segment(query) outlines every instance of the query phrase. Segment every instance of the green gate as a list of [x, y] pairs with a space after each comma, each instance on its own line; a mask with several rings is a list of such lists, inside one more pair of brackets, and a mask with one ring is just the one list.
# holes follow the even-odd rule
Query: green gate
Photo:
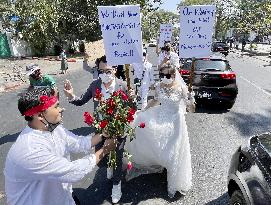
[[6, 58], [11, 56], [11, 54], [7, 38], [6, 34], [0, 33], [0, 58]]

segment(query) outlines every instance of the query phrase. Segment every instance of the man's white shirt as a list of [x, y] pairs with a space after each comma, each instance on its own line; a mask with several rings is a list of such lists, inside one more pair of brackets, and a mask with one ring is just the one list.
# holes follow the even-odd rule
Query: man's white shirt
[[[96, 158], [94, 154], [89, 154], [91, 150], [91, 136], [84, 137], [75, 135], [66, 129], [60, 124], [51, 134], [51, 132], [35, 130], [27, 126], [18, 137], [16, 141], [12, 146], [7, 156], [4, 172], [5, 178], [5, 189], [7, 197], [7, 203], [10, 205], [57, 205], [55, 204], [71, 205], [75, 204], [71, 194], [72, 192], [72, 188], [71, 183], [76, 182], [80, 180], [96, 166]], [[86, 157], [73, 161], [70, 160], [70, 153], [81, 153], [80, 152], [89, 153]]]
[[148, 98], [149, 87], [154, 84], [154, 72], [152, 66], [152, 64], [147, 61], [145, 61], [141, 63], [133, 63], [132, 65], [134, 72], [133, 78], [137, 78], [141, 80], [141, 84], [140, 93], [139, 93], [142, 99], [142, 108], [144, 108], [147, 104], [147, 96]]

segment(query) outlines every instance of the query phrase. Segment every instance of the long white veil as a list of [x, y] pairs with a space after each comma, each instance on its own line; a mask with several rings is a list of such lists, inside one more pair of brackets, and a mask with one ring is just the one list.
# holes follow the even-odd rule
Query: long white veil
[[179, 88], [182, 92], [183, 96], [184, 96], [187, 109], [190, 112], [194, 112], [195, 106], [195, 99], [194, 97], [195, 95], [193, 91], [190, 93], [188, 89], [188, 87], [181, 76], [178, 69], [175, 66], [175, 80], [177, 84], [177, 88]]

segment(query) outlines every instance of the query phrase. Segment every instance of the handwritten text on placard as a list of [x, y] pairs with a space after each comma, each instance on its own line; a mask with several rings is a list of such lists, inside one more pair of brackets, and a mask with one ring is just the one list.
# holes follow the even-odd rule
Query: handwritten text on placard
[[163, 47], [165, 42], [168, 41], [170, 42], [172, 37], [172, 32], [173, 28], [172, 24], [160, 24], [160, 31], [159, 46], [162, 47]]
[[213, 28], [215, 16], [215, 12], [216, 10], [215, 6], [209, 5], [204, 5], [200, 6], [193, 6], [181, 7], [180, 14], [180, 35], [179, 52], [181, 58], [202, 57], [206, 57], [210, 55], [211, 51], [212, 40]]
[[142, 62], [142, 37], [141, 30], [140, 13], [140, 9], [139, 5], [123, 5], [119, 6], [98, 6], [99, 20], [101, 27], [103, 37], [104, 41], [105, 51], [107, 58], [108, 64], [113, 65], [136, 63]]

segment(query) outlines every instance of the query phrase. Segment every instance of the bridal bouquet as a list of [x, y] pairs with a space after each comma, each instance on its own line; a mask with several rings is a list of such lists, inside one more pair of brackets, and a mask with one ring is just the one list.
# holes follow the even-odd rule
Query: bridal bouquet
[[[98, 88], [96, 91], [95, 100], [99, 101], [99, 105], [93, 115], [87, 112], [84, 113], [85, 122], [90, 126], [96, 127], [96, 133], [105, 133], [111, 138], [118, 138], [129, 137], [131, 141], [134, 136], [134, 128], [130, 125], [134, 120], [134, 116], [136, 111], [133, 107], [133, 102], [129, 98], [124, 91], [120, 90], [114, 92], [107, 100], [103, 100], [103, 96], [100, 90]], [[116, 151], [111, 151], [109, 157], [108, 166], [115, 168], [116, 164]], [[145, 128], [145, 123], [141, 123], [136, 127]], [[128, 168], [131, 167], [131, 163], [129, 163]]]

